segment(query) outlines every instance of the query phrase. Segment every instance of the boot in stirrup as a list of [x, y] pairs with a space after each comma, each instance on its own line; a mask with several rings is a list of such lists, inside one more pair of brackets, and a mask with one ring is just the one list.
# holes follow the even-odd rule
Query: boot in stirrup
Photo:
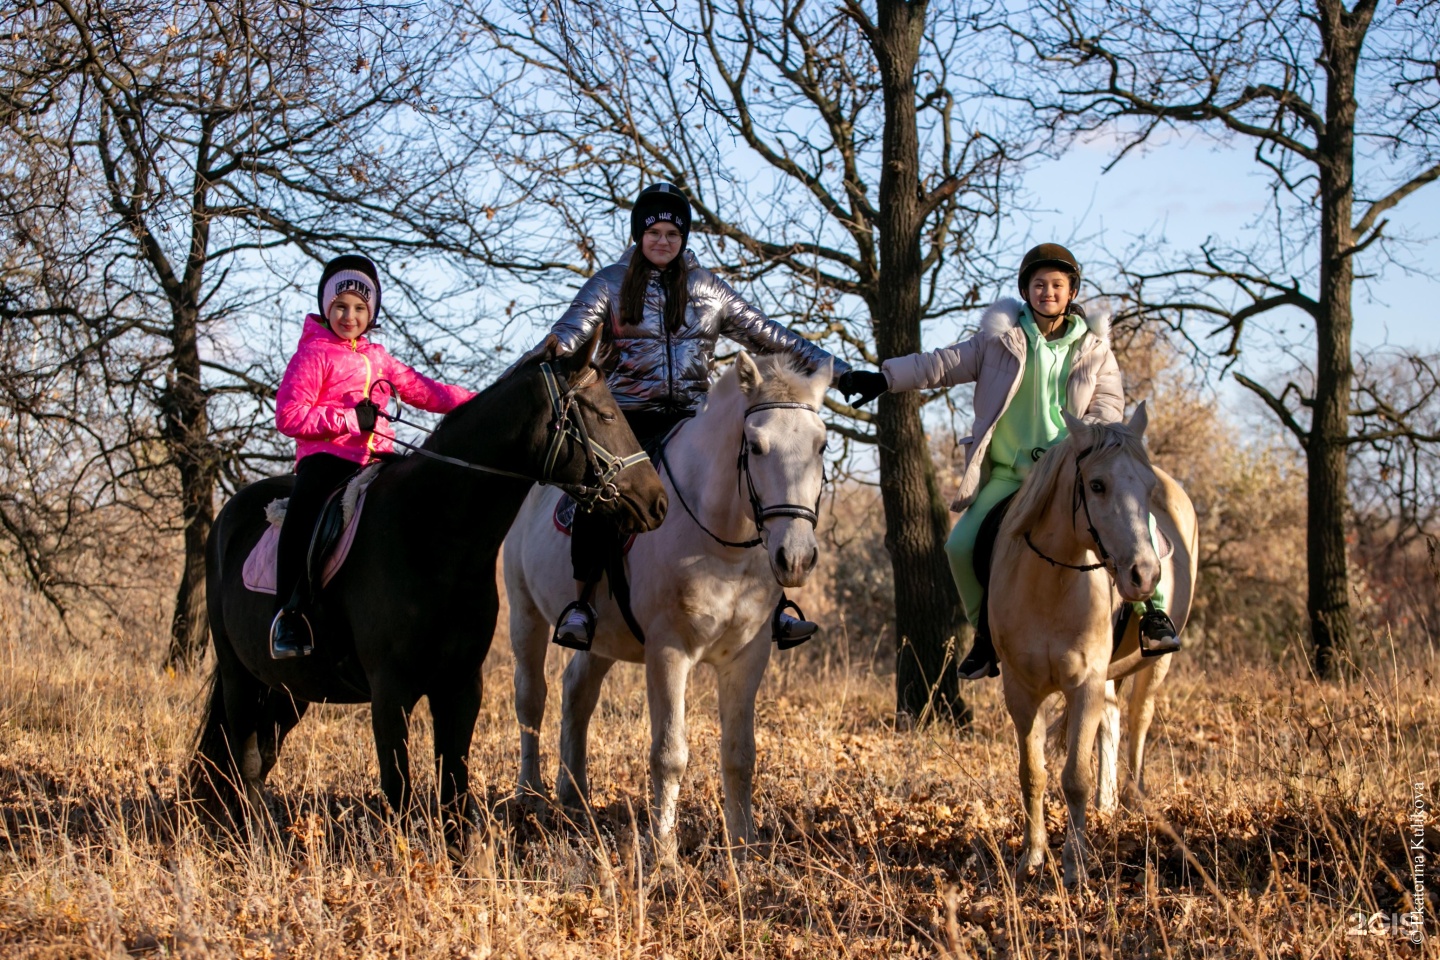
[[270, 654], [272, 659], [278, 660], [303, 657], [312, 654], [314, 647], [314, 634], [308, 619], [299, 609], [288, 606], [278, 611], [271, 623], [269, 634]]
[[980, 619], [975, 628], [971, 649], [958, 666], [957, 670], [962, 677], [969, 680], [978, 680], [999, 675], [998, 657], [994, 648], [989, 629], [987, 598], [982, 600]]
[[1155, 657], [1179, 651], [1182, 647], [1176, 626], [1166, 612], [1155, 607], [1153, 602], [1147, 602], [1147, 609], [1139, 621], [1139, 644], [1142, 657]]
[[[805, 642], [813, 636], [819, 629], [817, 624], [806, 619], [804, 614], [797, 604], [782, 596], [771, 617], [772, 639], [780, 650], [790, 649]], [[793, 610], [799, 617], [790, 615], [786, 610]]]
[[552, 638], [552, 643], [567, 648], [580, 651], [589, 651], [592, 645], [598, 616], [594, 606], [583, 600], [576, 600], [563, 609], [557, 621]]

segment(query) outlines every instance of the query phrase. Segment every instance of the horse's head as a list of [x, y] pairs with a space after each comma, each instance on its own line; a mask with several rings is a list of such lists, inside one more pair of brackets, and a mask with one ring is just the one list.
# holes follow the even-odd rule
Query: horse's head
[[549, 415], [532, 418], [531, 430], [535, 475], [570, 491], [597, 513], [613, 517], [622, 533], [640, 533], [659, 527], [667, 511], [667, 496], [653, 464], [643, 456], [642, 449], [606, 385], [599, 330], [584, 350], [568, 356], [558, 355], [556, 339], [552, 334], [540, 347], [516, 365], [510, 375], [524, 377]]
[[1076, 476], [1074, 504], [1077, 533], [1093, 541], [1092, 548], [1107, 563], [1121, 597], [1128, 602], [1146, 601], [1154, 594], [1160, 578], [1161, 567], [1149, 530], [1151, 496], [1158, 481], [1142, 441], [1148, 418], [1145, 402], [1141, 403], [1128, 423], [1091, 424], [1064, 413], [1065, 422], [1070, 432], [1068, 447], [1074, 451]]
[[742, 444], [742, 475], [776, 579], [786, 588], [804, 585], [818, 560], [815, 523], [824, 476], [823, 459], [827, 428], [818, 413], [831, 379], [831, 366], [828, 362], [811, 374], [796, 371], [784, 357], [765, 357], [758, 363], [742, 350], [736, 360], [736, 378], [746, 400]]

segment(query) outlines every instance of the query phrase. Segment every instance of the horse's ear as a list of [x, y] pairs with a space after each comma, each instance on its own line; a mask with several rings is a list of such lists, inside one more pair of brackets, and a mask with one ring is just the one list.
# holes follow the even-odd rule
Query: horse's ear
[[1147, 401], [1142, 400], [1127, 424], [1129, 431], [1138, 439], [1142, 438], [1148, 425], [1148, 416]]
[[587, 364], [596, 367], [600, 365], [603, 347], [603, 326], [598, 325], [584, 352]]
[[744, 392], [748, 395], [752, 395], [762, 382], [763, 378], [758, 367], [748, 353], [742, 349], [736, 357], [735, 364], [739, 384]]
[[1076, 442], [1083, 447], [1089, 444], [1090, 425], [1080, 418], [1074, 416], [1067, 410], [1062, 407], [1061, 414], [1069, 435], [1076, 438]]

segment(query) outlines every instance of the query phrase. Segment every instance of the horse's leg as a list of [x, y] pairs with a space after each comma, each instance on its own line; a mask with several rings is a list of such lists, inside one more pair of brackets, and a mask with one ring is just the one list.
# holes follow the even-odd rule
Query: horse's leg
[[516, 795], [524, 802], [527, 798], [543, 798], [546, 792], [541, 771], [540, 729], [543, 721], [547, 697], [545, 665], [548, 648], [548, 627], [531, 601], [519, 591], [511, 591], [510, 638], [514, 658], [515, 710], [520, 732], [520, 769]]
[[469, 834], [478, 820], [478, 808], [470, 791], [469, 778], [469, 753], [482, 698], [482, 674], [478, 667], [472, 676], [438, 690], [432, 690], [428, 698], [433, 721], [436, 773], [447, 847], [453, 856], [463, 856], [468, 844]]
[[576, 652], [564, 672], [563, 685], [560, 748], [561, 767], [556, 777], [557, 799], [568, 809], [582, 809], [589, 799], [588, 766], [588, 727], [598, 702], [603, 680], [616, 661], [587, 652]]
[[280, 750], [287, 735], [301, 720], [309, 706], [308, 701], [298, 701], [286, 691], [271, 689], [266, 697], [258, 730], [258, 743], [260, 762], [259, 779], [262, 783], [277, 763]]
[[685, 710], [688, 679], [693, 666], [684, 649], [674, 646], [646, 646], [646, 664], [647, 697], [651, 723], [650, 761], [652, 784], [651, 828], [657, 861], [672, 864], [678, 855], [675, 833], [679, 788], [688, 763], [688, 744]]
[[1128, 788], [1137, 799], [1144, 795], [1143, 764], [1148, 730], [1153, 718], [1156, 692], [1161, 681], [1168, 671], [1171, 656], [1153, 659], [1150, 665], [1133, 675], [1133, 688], [1130, 694], [1128, 724], [1128, 757], [1129, 761]]
[[397, 814], [407, 812], [411, 798], [410, 763], [408, 739], [408, 726], [411, 713], [418, 699], [418, 695], [404, 688], [395, 680], [379, 675], [370, 677], [372, 693], [372, 725], [380, 768], [381, 789], [392, 810]]
[[1048, 844], [1044, 818], [1043, 801], [1047, 779], [1044, 754], [1045, 728], [1038, 718], [1043, 698], [1026, 689], [1013, 679], [1014, 672], [1008, 669], [1002, 672], [1006, 705], [1015, 727], [1019, 746], [1019, 777], [1026, 820], [1024, 845], [1017, 866], [1017, 874], [1024, 878], [1033, 875], [1043, 866]]
[[1068, 736], [1068, 755], [1062, 774], [1062, 786], [1068, 810], [1068, 827], [1063, 852], [1063, 873], [1065, 886], [1075, 886], [1084, 882], [1087, 872], [1088, 847], [1085, 834], [1087, 806], [1095, 789], [1094, 746], [1097, 732], [1105, 710], [1106, 682], [1104, 673], [1096, 673], [1084, 678], [1076, 688], [1067, 692], [1070, 709]]
[[755, 738], [755, 699], [772, 651], [767, 628], [736, 656], [717, 669], [721, 735], [721, 755], [726, 829], [730, 843], [744, 847], [752, 846], [756, 839], [752, 799], [756, 757]]
[[1118, 781], [1118, 754], [1120, 730], [1120, 710], [1118, 696], [1119, 681], [1106, 681], [1103, 714], [1098, 730], [1097, 744], [1098, 764], [1098, 786], [1096, 796], [1097, 810], [1106, 813], [1113, 812], [1117, 805]]

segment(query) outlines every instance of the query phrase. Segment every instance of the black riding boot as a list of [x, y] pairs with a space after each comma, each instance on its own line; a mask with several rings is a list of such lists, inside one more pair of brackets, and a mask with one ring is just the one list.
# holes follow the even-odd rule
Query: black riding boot
[[582, 587], [578, 599], [565, 607], [557, 619], [552, 637], [552, 643], [564, 647], [580, 651], [589, 651], [592, 645], [597, 623], [598, 614], [593, 604], [593, 598], [598, 582], [588, 582]]
[[309, 656], [314, 650], [314, 635], [310, 624], [302, 609], [305, 604], [298, 588], [290, 600], [273, 618], [269, 633], [270, 655], [275, 660]]
[[[819, 629], [817, 624], [804, 618], [804, 613], [794, 602], [785, 597], [783, 594], [772, 615], [771, 621], [772, 633], [772, 640], [777, 643], [778, 649], [785, 650], [800, 645], [812, 637]], [[793, 609], [798, 616], [793, 616], [785, 611]]]
[[999, 675], [998, 658], [992, 642], [988, 618], [988, 594], [982, 596], [981, 613], [975, 629], [970, 651], [958, 666], [958, 673], [967, 680], [978, 680]]
[[1166, 612], [1155, 607], [1153, 602], [1147, 602], [1147, 609], [1140, 619], [1139, 628], [1139, 641], [1142, 657], [1155, 657], [1179, 651], [1182, 646], [1176, 626]]

